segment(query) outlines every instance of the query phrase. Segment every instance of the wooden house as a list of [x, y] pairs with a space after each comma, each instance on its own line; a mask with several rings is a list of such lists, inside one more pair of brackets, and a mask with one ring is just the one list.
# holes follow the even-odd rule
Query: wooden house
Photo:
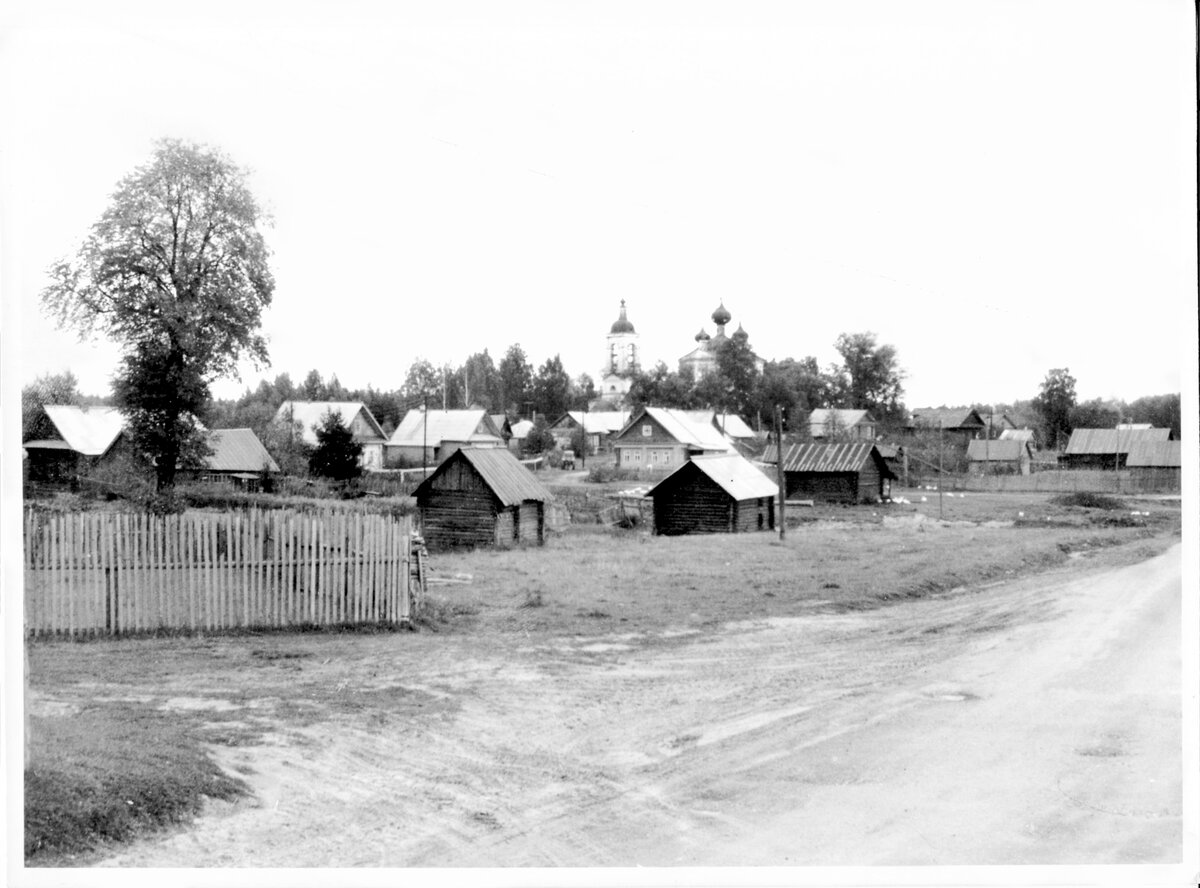
[[526, 441], [536, 425], [530, 420], [524, 419], [510, 424], [510, 435], [507, 444], [508, 449], [513, 453], [519, 456], [525, 452]]
[[1170, 430], [1153, 428], [1139, 429], [1114, 429], [1073, 429], [1065, 451], [1058, 458], [1059, 466], [1067, 468], [1118, 469], [1125, 467], [1130, 450], [1145, 443], [1169, 441]]
[[736, 452], [733, 444], [709, 423], [694, 420], [684, 411], [652, 407], [641, 407], [633, 416], [623, 429], [614, 437], [613, 446], [617, 466], [624, 469], [675, 469], [683, 465], [690, 457], [705, 454], [728, 454]]
[[420, 512], [424, 540], [430, 551], [464, 547], [508, 547], [525, 543], [541, 544], [544, 540], [547, 504], [552, 498], [541, 482], [504, 447], [480, 448], [457, 448], [414, 492]]
[[250, 491], [258, 491], [264, 474], [269, 475], [279, 474], [280, 468], [253, 431], [247, 428], [210, 430], [207, 435], [207, 443], [211, 453], [204, 458], [204, 468], [192, 474], [202, 481], [225, 481], [236, 487]]
[[972, 440], [968, 442], [967, 457], [969, 464], [969, 471], [976, 474], [1016, 474], [1027, 475], [1031, 473], [1033, 454], [1032, 441], [1011, 438], [994, 440]]
[[986, 433], [988, 426], [987, 421], [974, 408], [918, 408], [910, 411], [910, 418], [905, 430], [911, 433], [921, 431], [942, 431], [968, 439], [980, 437]]
[[82, 407], [71, 405], [45, 405], [43, 409], [54, 431], [53, 436], [24, 442], [23, 447], [27, 456], [27, 472], [30, 481], [45, 484], [65, 484], [104, 462], [114, 459], [122, 449], [124, 417], [116, 408], [100, 406]]
[[501, 433], [490, 416], [482, 408], [458, 410], [410, 410], [387, 441], [386, 458], [388, 466], [415, 465], [431, 465], [441, 463], [457, 450], [464, 447], [504, 447], [505, 443]]
[[897, 476], [873, 442], [812, 443], [799, 443], [788, 446], [785, 441], [783, 460], [786, 494], [788, 498], [811, 499], [815, 501], [855, 503], [880, 501], [891, 494], [891, 481]]
[[489, 414], [491, 420], [493, 425], [497, 430], [504, 445], [507, 447], [512, 436], [512, 425], [509, 419], [505, 413]]
[[671, 535], [697, 533], [743, 532], [775, 528], [775, 498], [779, 488], [760, 470], [738, 454], [694, 456], [647, 492], [647, 496], [653, 500], [655, 534]]
[[822, 408], [811, 411], [808, 420], [808, 435], [815, 440], [860, 440], [875, 441], [877, 420], [866, 410]]
[[549, 429], [559, 449], [571, 449], [577, 431], [581, 428], [585, 429], [587, 437], [588, 454], [610, 450], [614, 436], [622, 430], [630, 419], [630, 412], [626, 410], [597, 410], [595, 411], [569, 411], [550, 424]]
[[303, 401], [293, 400], [283, 402], [275, 414], [274, 422], [299, 427], [297, 432], [304, 443], [314, 448], [317, 444], [316, 429], [330, 412], [336, 415], [344, 426], [352, 432], [353, 440], [363, 448], [359, 463], [366, 470], [378, 470], [384, 467], [384, 448], [387, 438], [379, 424], [363, 402], [319, 401]]
[[1133, 477], [1155, 486], [1170, 486], [1177, 489], [1181, 483], [1182, 459], [1182, 441], [1147, 441], [1136, 444], [1128, 452], [1126, 464]]

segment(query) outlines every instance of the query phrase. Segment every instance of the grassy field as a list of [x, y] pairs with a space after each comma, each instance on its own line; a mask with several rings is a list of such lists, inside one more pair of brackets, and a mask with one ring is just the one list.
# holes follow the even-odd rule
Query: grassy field
[[[207, 748], [253, 742], [265, 731], [316, 718], [363, 718], [418, 702], [361, 698], [350, 711], [336, 681], [313, 676], [314, 664], [338, 663], [347, 675], [367, 675], [380, 645], [435, 645], [448, 634], [478, 644], [506, 644], [512, 635], [534, 638], [617, 635], [639, 638], [675, 628], [714, 631], [727, 621], [884, 607], [890, 601], [988, 588], [988, 584], [1085, 560], [1100, 563], [1127, 563], [1156, 554], [1178, 539], [1180, 519], [1178, 502], [1126, 499], [1109, 509], [1057, 504], [1040, 494], [970, 494], [952, 497], [912, 492], [910, 505], [791, 509], [785, 540], [772, 533], [666, 538], [593, 524], [573, 525], [539, 548], [435, 554], [418, 634], [300, 633], [35, 644], [30, 647], [31, 766], [26, 771], [26, 857], [31, 865], [88, 864], [107, 846], [146, 831], [186, 822], [210, 800], [236, 799], [245, 787], [211, 762]], [[180, 691], [199, 677], [215, 688], [240, 686], [242, 695], [272, 702], [260, 722], [248, 721]]]

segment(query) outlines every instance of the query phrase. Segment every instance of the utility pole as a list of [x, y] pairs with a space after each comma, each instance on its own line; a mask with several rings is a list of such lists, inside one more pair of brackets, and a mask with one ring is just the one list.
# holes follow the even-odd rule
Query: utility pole
[[427, 393], [423, 395], [422, 421], [423, 439], [422, 457], [421, 459], [423, 472], [421, 477], [424, 479], [428, 462], [427, 453], [427, 442], [428, 397]]
[[943, 489], [944, 485], [943, 468], [944, 434], [944, 420], [939, 419], [939, 454], [938, 467], [939, 519], [943, 519]]
[[581, 428], [581, 449], [580, 458], [581, 468], [586, 468], [586, 454], [588, 447], [588, 441], [586, 429], [586, 420], [588, 409], [588, 403], [585, 401], [583, 406]]
[[785, 503], [786, 493], [784, 469], [784, 455], [782, 439], [782, 419], [780, 406], [776, 404], [774, 410], [777, 444], [777, 478], [779, 507], [778, 512], [778, 521], [779, 537], [781, 541], [785, 539]]

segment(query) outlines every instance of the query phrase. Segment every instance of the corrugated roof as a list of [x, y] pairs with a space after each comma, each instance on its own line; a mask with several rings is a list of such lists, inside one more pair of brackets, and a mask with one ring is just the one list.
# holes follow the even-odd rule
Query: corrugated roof
[[1107, 455], [1119, 453], [1128, 453], [1132, 447], [1143, 442], [1169, 440], [1170, 429], [1151, 428], [1134, 430], [1102, 429], [1077, 429], [1073, 430], [1065, 451], [1065, 455]]
[[82, 407], [71, 405], [46, 405], [43, 409], [64, 441], [75, 451], [86, 456], [100, 456], [106, 453], [121, 433], [124, 425], [124, 418], [120, 411], [111, 407]]
[[466, 460], [475, 469], [502, 504], [507, 507], [531, 500], [546, 502], [551, 500], [552, 496], [539, 480], [505, 448], [461, 448], [448, 459], [415, 490], [413, 495], [420, 496], [432, 481], [447, 470], [457, 460]]
[[[483, 409], [462, 410], [431, 410], [427, 412], [419, 410], [409, 410], [387, 443], [391, 445], [438, 447], [443, 440], [456, 441], [468, 441], [477, 433], [499, 436], [499, 431]], [[428, 426], [426, 433], [425, 426], [426, 422]]]
[[[822, 473], [845, 472], [859, 472], [872, 458], [872, 451], [877, 451], [875, 443], [867, 441], [822, 443], [801, 443], [785, 446], [783, 464], [785, 472], [813, 472]], [[891, 473], [881, 456], [880, 458], [882, 470]]]
[[653, 496], [655, 491], [670, 484], [672, 479], [692, 466], [707, 476], [735, 500], [741, 501], [774, 496], [778, 491], [777, 485], [758, 468], [738, 454], [719, 454], [694, 457], [650, 490], [646, 496]]
[[320, 424], [326, 413], [332, 412], [338, 415], [343, 425], [350, 429], [356, 416], [361, 413], [381, 441], [387, 437], [363, 402], [313, 401], [284, 401], [276, 413], [275, 420], [285, 422], [293, 420], [302, 424], [302, 439], [311, 446], [316, 446], [317, 442], [314, 428]]
[[279, 467], [251, 429], [221, 429], [209, 431], [208, 444], [214, 452], [204, 460], [207, 467], [210, 471], [233, 472], [260, 472], [264, 469], [273, 472], [279, 472]]
[[967, 428], [977, 429], [986, 427], [986, 423], [973, 408], [918, 408], [910, 411], [912, 425], [919, 427], [952, 429]]
[[684, 411], [653, 407], [643, 407], [630, 421], [621, 432], [622, 436], [631, 427], [638, 423], [642, 416], [648, 416], [655, 420], [667, 433], [680, 443], [707, 451], [722, 453], [732, 452], [734, 447], [717, 429], [707, 422], [694, 420]]
[[1028, 440], [1010, 439], [987, 440], [973, 440], [968, 442], [967, 455], [968, 459], [974, 461], [1018, 461], [1029, 454], [1030, 446]]
[[1129, 451], [1126, 462], [1127, 467], [1144, 467], [1181, 468], [1181, 441], [1144, 441], [1134, 444]]

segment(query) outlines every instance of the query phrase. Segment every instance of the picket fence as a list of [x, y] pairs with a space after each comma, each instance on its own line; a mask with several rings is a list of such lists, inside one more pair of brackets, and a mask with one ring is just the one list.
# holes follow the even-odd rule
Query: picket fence
[[423, 576], [422, 552], [412, 544], [412, 518], [355, 512], [263, 510], [218, 513], [192, 512], [169, 516], [117, 513], [46, 513], [28, 509], [25, 518], [25, 627], [29, 635], [82, 637], [131, 634], [171, 630], [191, 632], [364, 624], [401, 624], [410, 620]]

